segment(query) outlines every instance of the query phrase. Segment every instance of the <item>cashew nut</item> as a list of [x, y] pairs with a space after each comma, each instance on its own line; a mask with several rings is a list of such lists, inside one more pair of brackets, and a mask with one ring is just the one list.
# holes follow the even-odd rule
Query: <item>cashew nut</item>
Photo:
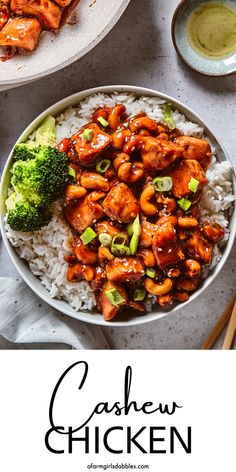
[[128, 154], [124, 153], [120, 153], [113, 162], [113, 165], [116, 171], [118, 171], [118, 168], [123, 164], [130, 161], [130, 156]]
[[143, 163], [137, 161], [137, 162], [130, 163], [132, 162], [127, 162], [121, 165], [118, 169], [118, 176], [121, 181], [128, 183], [134, 183], [138, 181], [143, 178], [144, 172]]
[[198, 220], [196, 218], [190, 217], [186, 217], [187, 216], [183, 217], [179, 217], [178, 220], [178, 226], [183, 229], [190, 229], [196, 227], [198, 224]]
[[160, 295], [164, 295], [168, 293], [172, 288], [173, 284], [171, 279], [170, 278], [166, 278], [163, 283], [159, 284], [154, 282], [152, 278], [147, 277], [144, 282], [144, 285], [147, 291], [152, 294], [155, 295], [159, 296]]
[[131, 135], [131, 131], [127, 129], [123, 128], [125, 129], [119, 129], [113, 133], [112, 137], [113, 141], [112, 144], [113, 148], [118, 149], [123, 149], [123, 147], [125, 143]]
[[110, 186], [108, 180], [102, 176], [94, 172], [85, 172], [81, 175], [80, 180], [81, 186], [87, 189], [96, 189], [101, 190], [105, 192], [109, 192]]
[[125, 111], [126, 109], [124, 105], [122, 104], [118, 104], [120, 105], [116, 105], [110, 112], [108, 116], [108, 121], [109, 125], [112, 130], [116, 130], [120, 124], [120, 119], [122, 115]]
[[151, 216], [157, 213], [157, 212], [158, 211], [156, 207], [152, 202], [151, 204], [151, 199], [154, 197], [155, 193], [156, 193], [154, 188], [153, 185], [149, 184], [144, 188], [140, 197], [140, 205], [143, 212], [145, 214], [149, 216]]
[[154, 267], [156, 264], [155, 256], [151, 250], [146, 248], [141, 248], [143, 249], [139, 249], [137, 253], [137, 256], [141, 258], [143, 262], [146, 267]]
[[138, 133], [140, 130], [145, 129], [151, 132], [152, 133], [156, 133], [158, 128], [157, 125], [156, 121], [146, 116], [142, 117], [140, 117], [136, 118], [130, 122], [129, 127], [132, 133]]
[[163, 224], [167, 222], [169, 222], [174, 226], [176, 226], [178, 221], [176, 216], [172, 215], [167, 215], [163, 216], [157, 219], [157, 220], [155, 224], [159, 227]]
[[91, 203], [95, 202], [105, 197], [106, 195], [106, 193], [100, 190], [95, 190], [89, 194], [88, 197], [88, 201]]

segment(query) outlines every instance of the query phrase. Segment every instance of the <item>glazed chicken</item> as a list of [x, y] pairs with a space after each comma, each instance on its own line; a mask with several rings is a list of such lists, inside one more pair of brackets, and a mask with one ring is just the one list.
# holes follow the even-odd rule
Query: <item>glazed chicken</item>
[[11, 0], [11, 8], [12, 12], [14, 12], [19, 15], [26, 15], [35, 16], [48, 28], [54, 29], [59, 27], [61, 18], [62, 11], [59, 6], [50, 0]]
[[42, 29], [41, 24], [36, 18], [16, 18], [10, 20], [2, 29], [0, 32], [0, 46], [7, 46], [18, 47], [23, 48], [29, 51], [33, 51], [38, 43], [39, 37]]
[[61, 151], [66, 152], [74, 174], [73, 181], [66, 187], [64, 212], [74, 234], [71, 253], [64, 257], [68, 265], [68, 280], [73, 283], [85, 279], [96, 293], [98, 307], [102, 312], [104, 319], [110, 322], [125, 307], [145, 314], [145, 304], [151, 297], [163, 308], [177, 302], [185, 302], [200, 285], [204, 268], [210, 265], [213, 255], [214, 245], [224, 237], [224, 230], [219, 224], [201, 220], [201, 213], [198, 205], [203, 187], [208, 183], [205, 172], [211, 161], [211, 149], [209, 143], [205, 140], [183, 136], [179, 130], [157, 122], [143, 113], [136, 116], [128, 117], [123, 103], [111, 108], [103, 108], [94, 111], [91, 122], [79, 129], [75, 136], [65, 138], [58, 146]]
[[[71, 13], [72, 9], [76, 7], [78, 3], [71, 0], [0, 0], [0, 46], [14, 48], [22, 48], [28, 51], [32, 52], [36, 47], [43, 29], [58, 29], [62, 23], [62, 17], [64, 22], [67, 14]], [[13, 57], [17, 53], [7, 54], [1, 57], [0, 60], [7, 60], [7, 58]]]

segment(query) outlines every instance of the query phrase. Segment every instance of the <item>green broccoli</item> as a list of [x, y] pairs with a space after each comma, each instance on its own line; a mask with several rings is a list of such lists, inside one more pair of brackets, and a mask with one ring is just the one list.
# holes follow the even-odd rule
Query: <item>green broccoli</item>
[[18, 152], [18, 159], [13, 165], [11, 182], [15, 191], [19, 193], [27, 200], [33, 204], [39, 206], [45, 206], [50, 204], [63, 196], [64, 190], [70, 180], [67, 155], [59, 151], [55, 148], [44, 146], [42, 145], [32, 149], [32, 154], [29, 158], [25, 160], [26, 149], [27, 143], [23, 149], [23, 158], [19, 160], [20, 152], [20, 148]]
[[7, 217], [7, 222], [10, 226], [14, 230], [23, 232], [34, 231], [38, 230], [47, 225], [50, 221], [52, 217], [51, 213], [48, 209], [37, 207], [33, 205], [26, 201], [23, 200], [16, 203], [15, 208], [8, 210]]
[[13, 156], [14, 161], [22, 160], [24, 161], [28, 159], [32, 159], [35, 157], [35, 153], [34, 152], [35, 146], [30, 145], [30, 143], [19, 143], [21, 144], [16, 144], [14, 148], [12, 158]]

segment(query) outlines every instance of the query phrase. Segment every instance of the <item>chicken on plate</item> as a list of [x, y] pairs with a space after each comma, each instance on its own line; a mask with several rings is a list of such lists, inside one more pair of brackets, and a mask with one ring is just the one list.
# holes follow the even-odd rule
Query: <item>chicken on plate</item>
[[[58, 30], [62, 25], [66, 17], [77, 5], [79, 0], [78, 1], [70, 0], [0, 0], [0, 46], [11, 48], [22, 48], [27, 51], [34, 51], [38, 43], [42, 30]], [[1, 57], [2, 60], [6, 60], [15, 54], [9, 54]]]

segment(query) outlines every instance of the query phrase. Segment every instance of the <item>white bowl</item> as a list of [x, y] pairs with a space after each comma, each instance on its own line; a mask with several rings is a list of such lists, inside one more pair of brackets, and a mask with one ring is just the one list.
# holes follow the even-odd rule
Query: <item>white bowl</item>
[[[50, 305], [61, 312], [74, 318], [91, 323], [104, 326], [127, 326], [136, 325], [159, 319], [165, 316], [178, 311], [199, 296], [203, 294], [204, 290], [210, 285], [221, 270], [227, 259], [231, 250], [235, 238], [236, 228], [236, 214], [235, 207], [230, 222], [230, 237], [223, 251], [223, 255], [220, 261], [203, 282], [200, 289], [195, 292], [186, 303], [176, 305], [166, 311], [157, 306], [152, 312], [145, 315], [138, 315], [130, 317], [126, 320], [122, 320], [109, 322], [104, 321], [100, 313], [77, 312], [66, 302], [61, 300], [51, 299], [48, 292], [30, 270], [26, 262], [19, 257], [7, 239], [4, 224], [5, 209], [1, 214], [0, 224], [3, 240], [7, 250], [16, 268], [29, 287], [42, 299]], [[134, 93], [138, 96], [155, 96], [174, 103], [179, 110], [190, 120], [199, 124], [205, 129], [205, 133], [209, 138], [216, 149], [217, 158], [221, 161], [226, 160], [230, 161], [225, 150], [213, 133], [202, 119], [189, 108], [170, 96], [164, 94], [147, 88], [132, 86], [104, 86], [83, 91], [70, 96], [58, 102], [39, 115], [26, 129], [19, 138], [17, 142], [25, 141], [29, 135], [40, 123], [49, 114], [56, 116], [69, 106], [74, 106], [81, 100], [94, 93], [130, 92]], [[11, 159], [12, 151], [6, 163], [3, 173], [0, 190], [0, 195], [5, 199], [7, 189], [9, 185], [10, 177], [9, 171], [12, 165]], [[233, 191], [235, 195], [236, 183], [235, 176], [233, 172]]]
[[109, 32], [115, 25], [129, 4], [130, 0], [90, 0], [80, 0], [76, 8], [73, 13], [77, 20], [75, 24], [65, 24], [58, 32], [52, 31], [46, 31], [42, 33], [39, 43], [36, 49], [33, 53], [27, 53], [17, 56], [10, 60], [1, 63], [0, 84], [0, 90], [4, 90], [21, 85], [24, 83], [28, 83], [41, 77], [52, 73], [67, 66], [82, 57], [100, 42]]

